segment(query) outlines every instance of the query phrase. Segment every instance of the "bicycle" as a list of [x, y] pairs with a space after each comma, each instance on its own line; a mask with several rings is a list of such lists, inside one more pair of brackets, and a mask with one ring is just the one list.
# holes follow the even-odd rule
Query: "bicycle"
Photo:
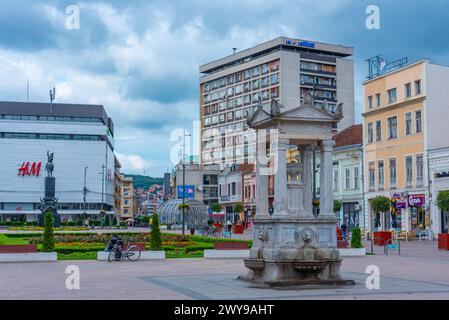
[[[123, 260], [127, 258], [129, 261], [134, 262], [139, 260], [141, 255], [141, 251], [139, 247], [136, 245], [128, 246], [124, 251], [121, 245], [115, 244], [113, 248], [111, 250], [108, 257], [108, 261], [110, 262]], [[117, 258], [117, 252], [118, 250], [120, 254], [120, 258]]]

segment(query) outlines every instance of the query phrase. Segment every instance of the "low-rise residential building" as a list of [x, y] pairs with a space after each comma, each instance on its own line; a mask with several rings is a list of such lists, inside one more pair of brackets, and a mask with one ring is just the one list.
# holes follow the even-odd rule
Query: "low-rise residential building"
[[430, 150], [428, 152], [429, 174], [429, 180], [431, 196], [430, 207], [432, 225], [432, 229], [434, 236], [440, 233], [449, 233], [449, 212], [441, 210], [436, 204], [436, 200], [440, 191], [449, 191], [449, 147], [445, 148], [442, 148]]
[[134, 192], [134, 188], [133, 184], [134, 182], [133, 178], [122, 175], [122, 198], [120, 218], [123, 221], [134, 218], [135, 202]]
[[226, 215], [226, 220], [229, 220], [234, 223], [240, 220], [244, 220], [245, 216], [244, 215], [240, 216], [239, 213], [234, 212], [234, 206], [238, 203], [244, 204], [244, 178], [246, 174], [251, 174], [254, 170], [254, 165], [250, 164], [240, 164], [227, 167], [222, 171], [219, 177], [219, 184], [220, 204], [224, 207]]
[[220, 165], [202, 165], [193, 160], [184, 164], [184, 177], [183, 174], [183, 164], [179, 163], [176, 167], [173, 173], [172, 185], [171, 187], [174, 193], [174, 198], [182, 199], [183, 184], [185, 187], [185, 198], [192, 198], [202, 202], [209, 208], [211, 204], [219, 202], [218, 195], [218, 176], [220, 173]]
[[363, 129], [361, 124], [354, 125], [334, 135], [335, 144], [333, 154], [333, 176], [334, 200], [340, 201], [342, 205], [342, 209], [338, 213], [340, 221], [340, 226], [344, 221], [350, 230], [356, 227], [365, 228], [363, 204], [364, 200], [363, 179]]
[[[427, 150], [448, 147], [449, 128], [441, 118], [447, 111], [447, 101], [449, 101], [449, 67], [433, 64], [425, 59], [412, 64], [403, 65], [390, 72], [384, 72], [374, 76], [364, 82], [365, 110], [363, 114], [364, 134], [364, 174], [366, 178], [365, 185], [365, 219], [368, 231], [396, 229], [410, 236], [415, 236], [434, 227], [436, 216], [430, 217], [429, 204], [430, 197]], [[374, 212], [370, 205], [371, 200], [379, 194], [396, 200], [396, 214]]]

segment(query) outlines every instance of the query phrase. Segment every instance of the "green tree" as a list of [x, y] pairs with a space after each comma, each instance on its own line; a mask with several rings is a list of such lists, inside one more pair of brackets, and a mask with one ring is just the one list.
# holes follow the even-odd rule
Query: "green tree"
[[53, 212], [49, 211], [45, 213], [44, 220], [44, 227], [43, 242], [42, 251], [45, 252], [54, 252], [55, 246], [54, 232], [53, 229], [54, 223]]
[[240, 202], [239, 202], [235, 204], [233, 208], [233, 211], [236, 213], [240, 213], [244, 211], [244, 207], [242, 203]]
[[342, 202], [338, 200], [334, 200], [333, 209], [334, 213], [336, 213], [340, 211], [342, 207]]
[[108, 215], [106, 215], [104, 221], [104, 226], [110, 226], [110, 220]]
[[159, 225], [159, 221], [158, 214], [154, 213], [152, 217], [152, 228], [150, 242], [150, 249], [153, 251], [158, 251], [162, 250], [162, 239], [160, 230]]
[[377, 196], [371, 200], [371, 206], [375, 213], [386, 212], [388, 212], [390, 208], [390, 200], [388, 197], [384, 196]]
[[117, 224], [117, 219], [115, 215], [113, 215], [112, 220], [112, 226], [116, 226]]
[[442, 210], [447, 211], [449, 211], [449, 191], [440, 191], [438, 194], [436, 203], [438, 207]]
[[363, 248], [362, 240], [361, 235], [361, 229], [358, 227], [356, 227], [352, 229], [351, 246], [351, 248]]
[[218, 203], [213, 203], [211, 206], [212, 213], [213, 212], [217, 213], [221, 212], [222, 208], [220, 204]]

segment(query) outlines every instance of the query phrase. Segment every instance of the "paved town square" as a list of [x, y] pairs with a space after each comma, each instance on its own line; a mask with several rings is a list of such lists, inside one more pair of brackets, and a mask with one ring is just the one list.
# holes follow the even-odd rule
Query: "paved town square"
[[[65, 261], [50, 263], [1, 264], [0, 281], [2, 287], [0, 299], [159, 299], [163, 300], [174, 299], [196, 300], [251, 299], [370, 299], [449, 299], [449, 252], [435, 250], [435, 242], [422, 242], [404, 243], [400, 257], [394, 254], [386, 256], [380, 252], [373, 256], [344, 258], [341, 274], [346, 278], [356, 280], [355, 286], [301, 290], [297, 288], [279, 289], [261, 289], [244, 282], [237, 280], [237, 276], [246, 274], [247, 270], [240, 259], [224, 260], [200, 259], [169, 259], [162, 261], [119, 262], [114, 263], [91, 261]], [[377, 265], [380, 270], [380, 290], [368, 290], [364, 284], [368, 275], [365, 271], [369, 265]], [[70, 265], [77, 265], [80, 270], [80, 290], [67, 290], [65, 283], [67, 278], [66, 269]]]

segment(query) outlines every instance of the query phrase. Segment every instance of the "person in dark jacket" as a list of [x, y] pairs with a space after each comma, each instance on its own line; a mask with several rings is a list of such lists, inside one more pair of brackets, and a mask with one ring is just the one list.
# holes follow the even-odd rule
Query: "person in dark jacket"
[[[116, 244], [120, 247], [123, 245], [123, 240], [116, 234], [114, 234], [112, 238], [110, 240], [107, 246], [106, 251], [110, 251], [109, 252], [113, 249]], [[121, 256], [121, 251], [117, 249], [115, 253], [116, 257], [114, 257], [118, 260], [120, 260]]]
[[341, 226], [343, 240], [345, 240], [346, 242], [347, 238], [347, 229], [348, 229], [345, 221], [344, 221]]

